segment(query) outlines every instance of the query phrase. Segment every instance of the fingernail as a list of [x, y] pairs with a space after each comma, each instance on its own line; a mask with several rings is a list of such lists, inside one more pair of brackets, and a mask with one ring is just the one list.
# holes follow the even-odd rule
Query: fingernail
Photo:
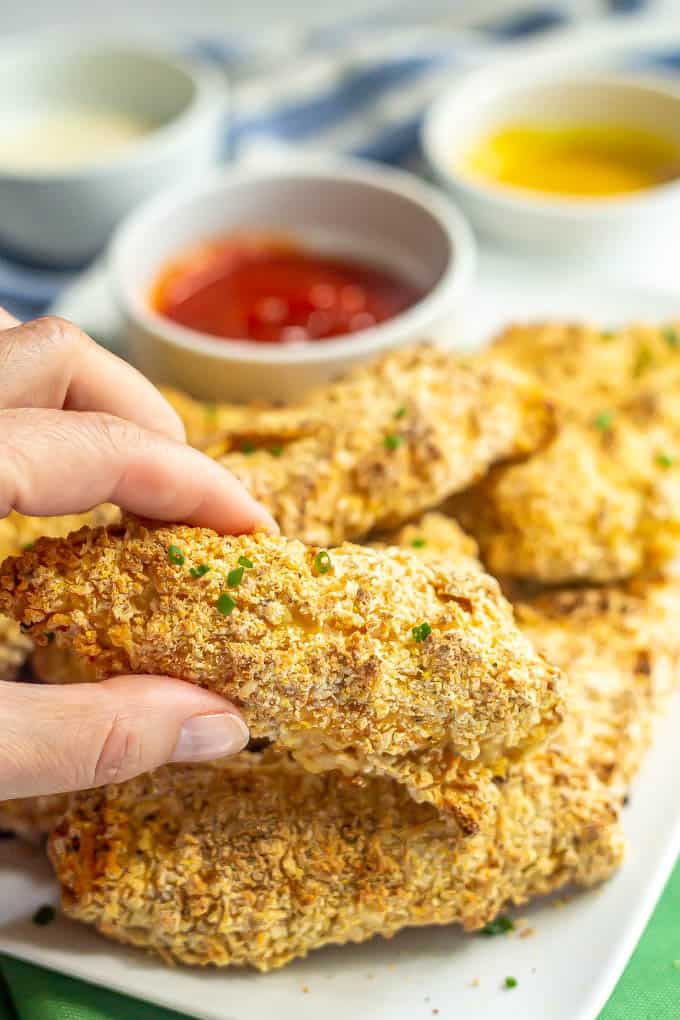
[[260, 507], [257, 508], [260, 510], [259, 519], [256, 524], [254, 530], [255, 532], [263, 530], [275, 535], [280, 535], [280, 528], [277, 522], [269, 513], [269, 512]]
[[245, 747], [249, 739], [249, 732], [247, 726], [240, 717], [230, 713], [220, 713], [194, 716], [186, 721], [183, 725], [176, 745], [169, 761], [176, 763], [198, 762], [235, 754]]

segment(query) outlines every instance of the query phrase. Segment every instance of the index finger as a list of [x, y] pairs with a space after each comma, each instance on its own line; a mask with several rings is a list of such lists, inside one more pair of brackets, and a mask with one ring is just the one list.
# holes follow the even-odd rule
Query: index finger
[[79, 512], [108, 501], [141, 516], [204, 526], [222, 533], [245, 533], [259, 528], [278, 530], [274, 520], [229, 471], [195, 449], [113, 416], [87, 412], [26, 409], [0, 411], [0, 519], [13, 509], [30, 516], [60, 515]]
[[72, 323], [54, 316], [44, 317], [22, 324], [0, 308], [0, 408], [32, 407], [106, 412], [181, 441], [185, 438], [184, 428], [178, 415], [153, 384], [129, 364], [96, 343]]

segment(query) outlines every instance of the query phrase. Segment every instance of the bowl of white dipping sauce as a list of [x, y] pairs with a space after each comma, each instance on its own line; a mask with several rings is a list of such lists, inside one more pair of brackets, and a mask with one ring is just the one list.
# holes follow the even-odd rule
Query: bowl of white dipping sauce
[[225, 80], [216, 71], [148, 45], [93, 37], [68, 38], [57, 33], [25, 40], [9, 40], [0, 47], [0, 250], [37, 262], [67, 266], [83, 263], [104, 247], [114, 226], [138, 202], [169, 184], [199, 177], [217, 162], [227, 101]]

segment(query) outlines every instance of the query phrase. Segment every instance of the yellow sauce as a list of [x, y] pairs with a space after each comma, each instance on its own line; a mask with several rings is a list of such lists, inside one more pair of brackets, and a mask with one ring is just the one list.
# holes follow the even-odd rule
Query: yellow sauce
[[468, 153], [463, 166], [475, 178], [508, 186], [551, 194], [586, 197], [593, 196], [614, 196], [642, 190], [680, 176], [680, 148], [665, 138], [643, 130], [622, 125], [569, 123], [558, 126], [517, 122], [503, 126], [481, 139]]

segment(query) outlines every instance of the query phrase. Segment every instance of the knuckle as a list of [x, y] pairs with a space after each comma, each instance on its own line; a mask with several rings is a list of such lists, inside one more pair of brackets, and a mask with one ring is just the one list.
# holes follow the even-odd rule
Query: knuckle
[[22, 329], [33, 335], [37, 342], [47, 345], [61, 348], [74, 346], [81, 343], [84, 335], [80, 329], [72, 323], [58, 316], [48, 315], [37, 318], [26, 324]]
[[45, 316], [0, 332], [0, 401], [9, 406], [47, 406], [62, 399], [67, 388], [72, 365], [76, 362], [86, 337], [76, 326], [56, 316]]
[[101, 452], [117, 455], [126, 453], [143, 442], [144, 431], [137, 426], [126, 420], [105, 412], [80, 412], [78, 416], [78, 434], [81, 442]]
[[112, 452], [127, 454], [145, 444], [147, 440], [147, 434], [143, 429], [134, 423], [111, 414], [103, 413], [96, 413], [90, 417], [98, 442], [104, 442]]
[[93, 772], [91, 786], [99, 786], [123, 781], [132, 778], [142, 770], [143, 752], [141, 736], [131, 724], [131, 720], [118, 712], [109, 726], [104, 738]]

